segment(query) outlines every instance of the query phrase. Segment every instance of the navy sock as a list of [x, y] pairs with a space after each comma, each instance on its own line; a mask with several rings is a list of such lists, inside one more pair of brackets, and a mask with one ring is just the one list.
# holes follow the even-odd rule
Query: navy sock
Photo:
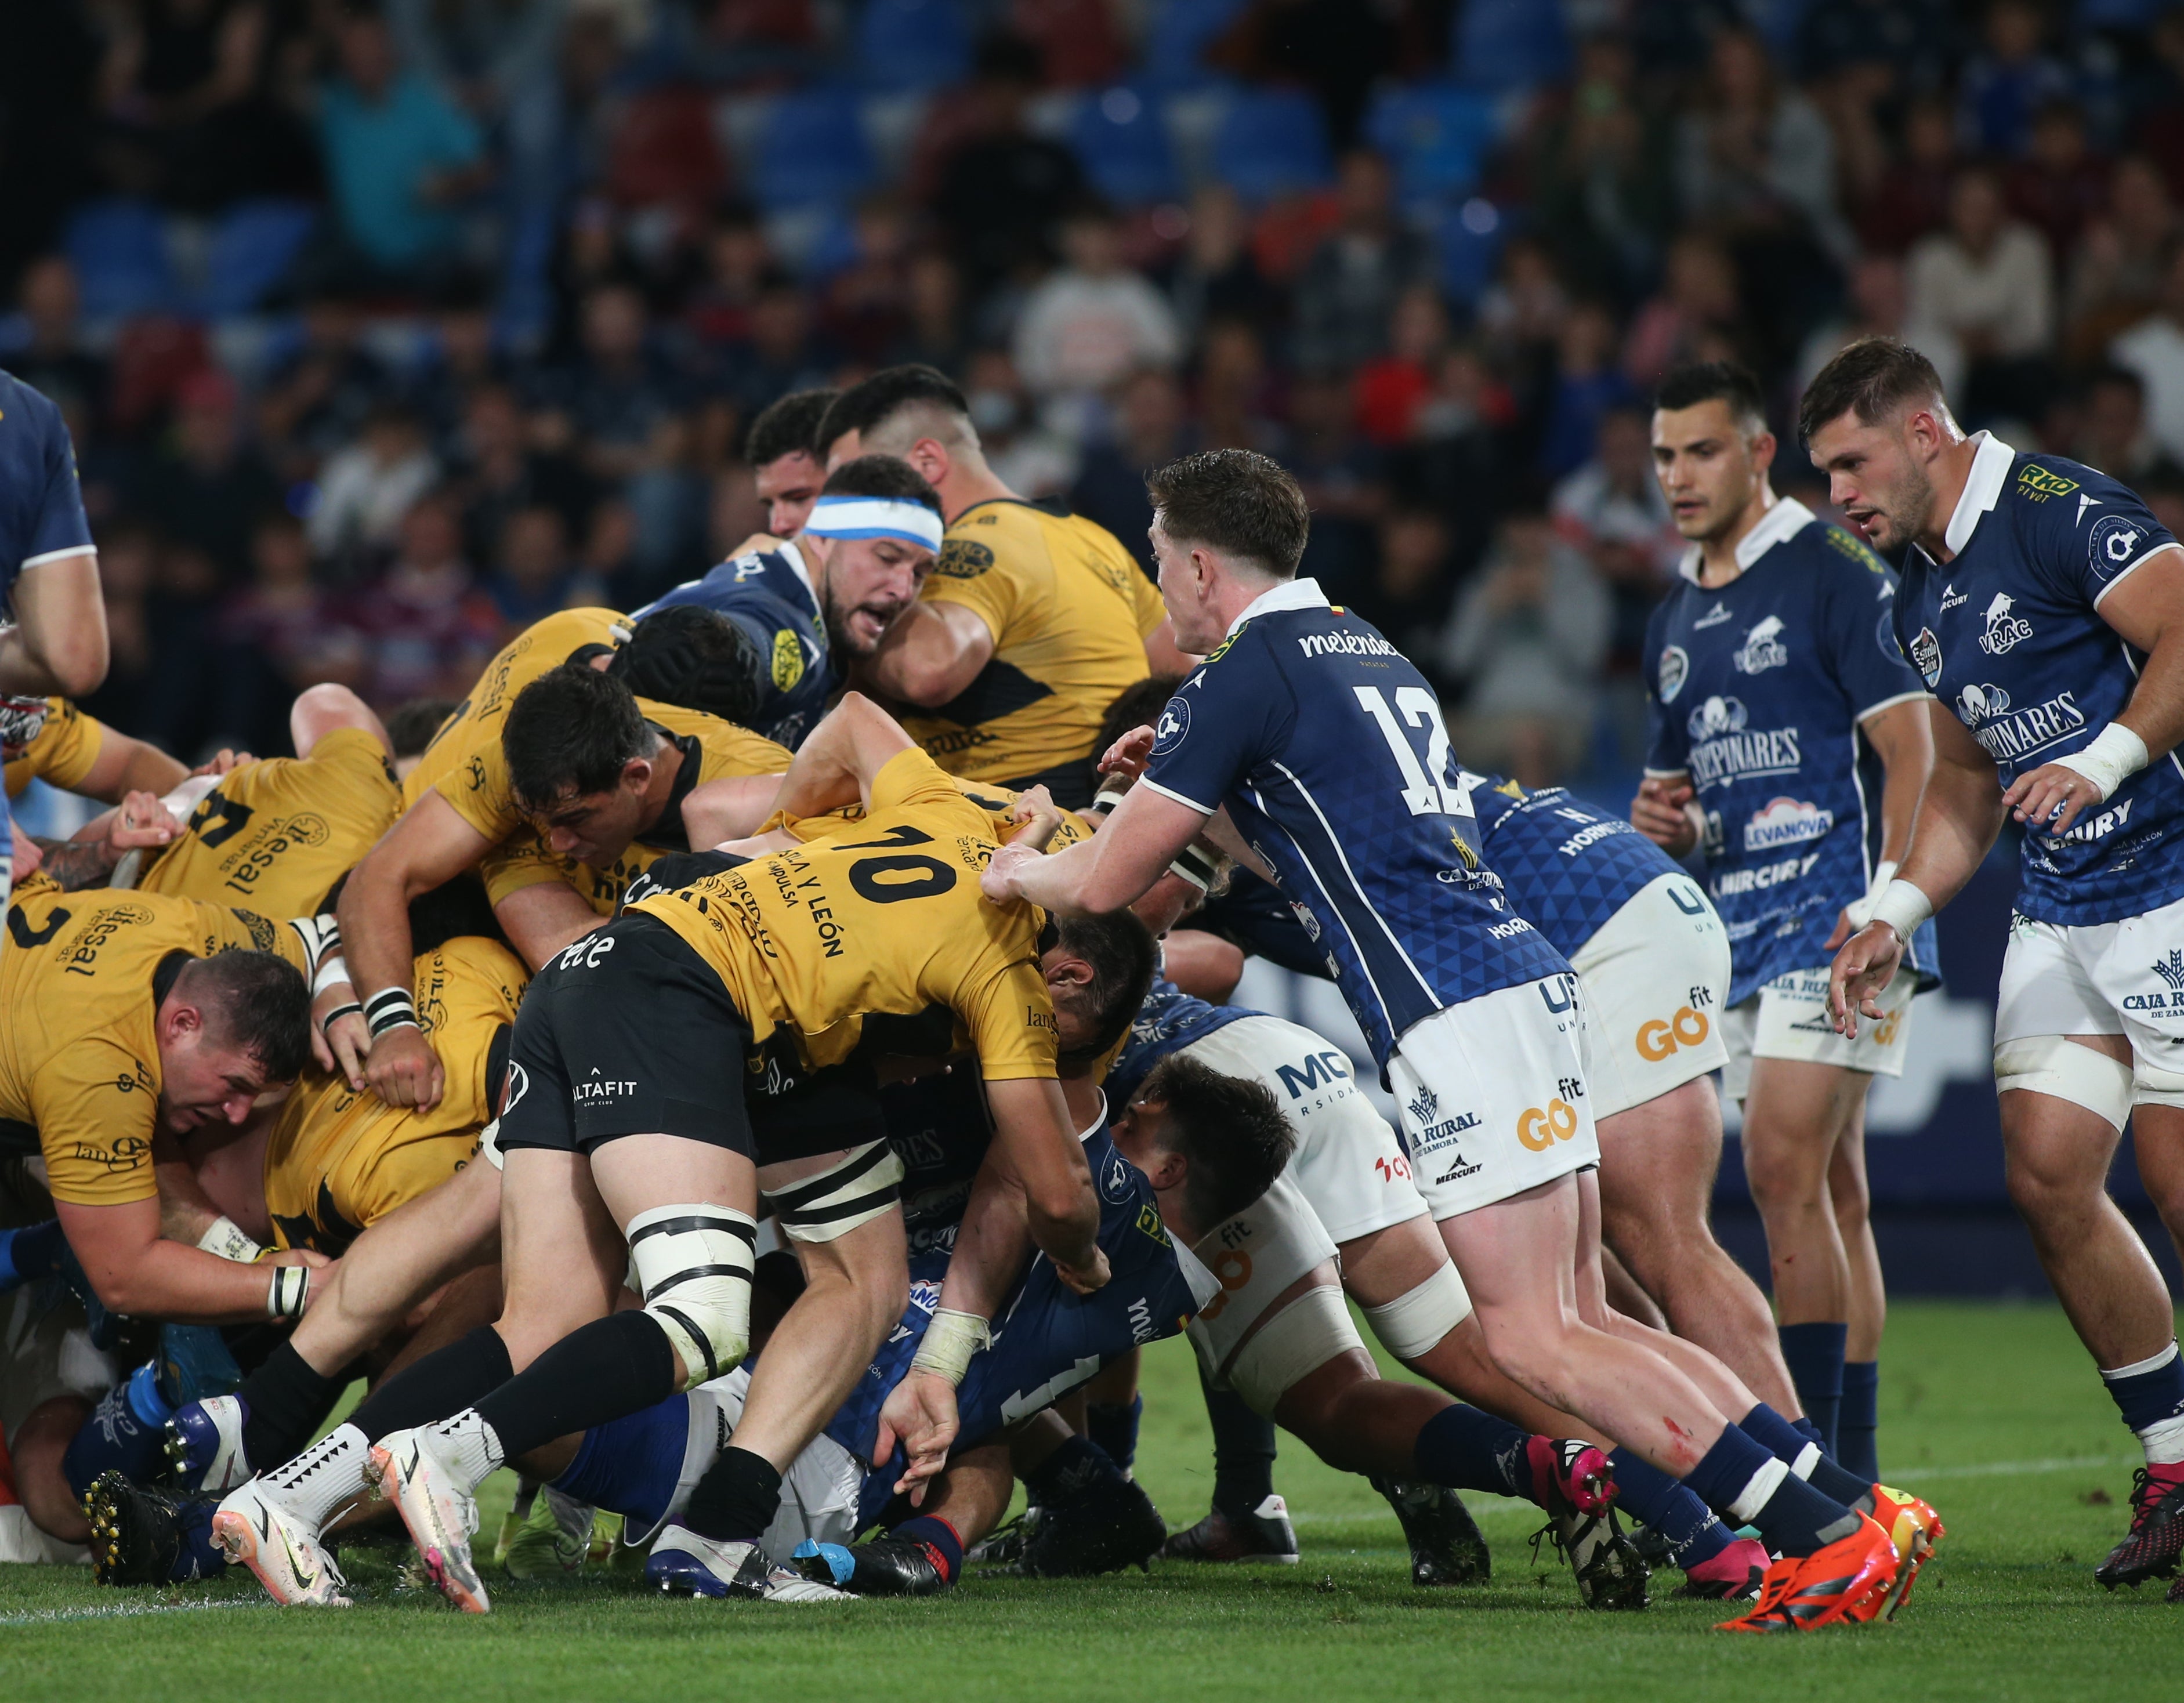
[[720, 1542], [756, 1541], [777, 1517], [780, 1505], [781, 1474], [767, 1460], [754, 1452], [731, 1445], [723, 1450], [694, 1489], [682, 1519], [694, 1531]]
[[2145, 1361], [2100, 1374], [2126, 1425], [2148, 1445], [2148, 1461], [2176, 1460], [2184, 1430], [2184, 1361], [2173, 1340], [2165, 1350]]
[[1206, 1381], [1201, 1368], [1201, 1379], [1214, 1442], [1215, 1479], [1212, 1505], [1237, 1518], [1255, 1511], [1273, 1492], [1272, 1472], [1277, 1452], [1276, 1429], [1272, 1421], [1256, 1412], [1233, 1390], [1217, 1389]]
[[1834, 1454], [1842, 1389], [1847, 1325], [1840, 1322], [1818, 1322], [1778, 1327], [1778, 1339], [1801, 1405], [1820, 1432], [1823, 1449]]
[[1112, 1462], [1099, 1447], [1084, 1438], [1072, 1435], [1024, 1478], [1029, 1499], [1045, 1508], [1059, 1510], [1071, 1505], [1095, 1486], [1119, 1473]]
[[1860, 1478], [1834, 1459], [1811, 1438], [1804, 1426], [1788, 1421], [1764, 1403], [1760, 1403], [1737, 1422], [1737, 1427], [1796, 1471], [1808, 1452], [1819, 1449], [1817, 1455], [1800, 1475], [1826, 1496], [1854, 1508], [1870, 1494], [1873, 1480]]
[[627, 1310], [593, 1322], [562, 1338], [519, 1375], [501, 1384], [474, 1405], [499, 1440], [504, 1457], [511, 1460], [556, 1439], [590, 1428], [665, 1400], [677, 1392], [676, 1358], [665, 1330], [649, 1313]]
[[889, 1535], [921, 1544], [944, 1578], [952, 1583], [960, 1576], [963, 1558], [963, 1546], [959, 1534], [949, 1522], [934, 1516], [917, 1516], [894, 1528]]
[[350, 1416], [349, 1422], [373, 1442], [393, 1432], [450, 1417], [465, 1410], [514, 1376], [504, 1341], [491, 1326], [483, 1326], [458, 1341], [418, 1360], [368, 1395]]
[[1128, 1404], [1087, 1403], [1087, 1435], [1107, 1454], [1117, 1466], [1127, 1472], [1133, 1466], [1143, 1406], [1142, 1395], [1135, 1395]]
[[1878, 1360], [1862, 1361], [1845, 1361], [1841, 1403], [1838, 1422], [1836, 1456], [1846, 1470], [1871, 1483], [1880, 1478], [1877, 1450]]
[[268, 1466], [287, 1461], [307, 1444], [330, 1414], [344, 1386], [341, 1377], [326, 1377], [315, 1372], [288, 1341], [283, 1341], [245, 1379], [239, 1392], [245, 1411], [242, 1433], [246, 1457], [254, 1466]]
[[1800, 1478], [1762, 1444], [1732, 1424], [1682, 1482], [1728, 1521], [1756, 1526], [1769, 1547], [1786, 1556], [1805, 1556], [1856, 1530], [1858, 1516]]
[[652, 1529], [666, 1516], [676, 1492], [685, 1459], [690, 1421], [689, 1398], [677, 1395], [586, 1431], [573, 1461], [551, 1486], [575, 1500], [621, 1515], [632, 1537]]
[[1684, 1484], [1620, 1446], [1608, 1455], [1618, 1488], [1618, 1505], [1656, 1531], [1668, 1545], [1673, 1563], [1685, 1568], [1698, 1566], [1723, 1552], [1732, 1540], [1731, 1535], [1710, 1508]]
[[0, 1232], [0, 1294], [25, 1283], [58, 1274], [61, 1268], [61, 1250], [66, 1244], [57, 1220]]
[[1529, 1435], [1515, 1426], [1468, 1404], [1456, 1403], [1440, 1411], [1423, 1427], [1412, 1447], [1417, 1476], [1435, 1484], [1541, 1501], [1526, 1458]]
[[159, 1402], [148, 1365], [106, 1393], [70, 1442], [63, 1455], [64, 1474], [78, 1501], [103, 1472], [116, 1469], [134, 1483], [148, 1483], [164, 1465], [163, 1424], [167, 1414]]

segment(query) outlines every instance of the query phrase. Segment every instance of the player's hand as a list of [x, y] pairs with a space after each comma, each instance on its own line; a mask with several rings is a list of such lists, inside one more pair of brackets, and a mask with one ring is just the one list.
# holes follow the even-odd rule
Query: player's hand
[[1141, 777], [1148, 765], [1156, 735], [1151, 726], [1143, 726], [1126, 733], [1113, 743], [1100, 760], [1099, 769], [1103, 773], [1119, 773], [1126, 775], [1134, 782]]
[[981, 877], [981, 889], [986, 898], [996, 904], [1016, 902], [1022, 897], [1022, 875], [1024, 869], [1044, 855], [1037, 848], [1020, 839], [996, 848]]
[[361, 1092], [366, 1086], [363, 1066], [370, 1051], [370, 1034], [360, 1010], [352, 1008], [327, 1024], [325, 1018], [344, 1005], [355, 1006], [354, 993], [344, 982], [330, 988], [315, 1001], [312, 1014], [312, 1043], [315, 1059], [322, 1071], [339, 1073], [353, 1090]]
[[183, 832], [183, 825], [178, 821], [157, 794], [142, 790], [128, 792], [110, 819], [107, 834], [108, 847], [118, 856], [133, 849], [157, 848], [169, 844]]
[[192, 776], [224, 776], [237, 768], [257, 761], [252, 754], [223, 748], [207, 761], [189, 771]]
[[1884, 921], [1869, 924], [1850, 938], [1838, 952], [1830, 966], [1828, 1002], [1830, 1016], [1837, 1032], [1847, 1038], [1856, 1038], [1859, 1014], [1877, 1021], [1886, 1016], [1878, 1003], [1879, 996], [1890, 982], [1903, 957], [1903, 942], [1892, 926]]
[[429, 1110], [439, 1103], [444, 1089], [444, 1072], [439, 1059], [421, 1030], [405, 1023], [388, 1030], [371, 1042], [362, 1070], [364, 1083], [388, 1105]]
[[268, 1266], [301, 1266], [315, 1270], [324, 1268], [334, 1263], [331, 1257], [315, 1250], [306, 1249], [289, 1249], [269, 1251], [258, 1263]]
[[20, 883], [37, 871], [42, 865], [43, 850], [10, 819], [12, 881]]
[[1643, 778], [1631, 804], [1630, 821], [1641, 833], [1678, 857], [1687, 854], [1697, 843], [1697, 828], [1689, 809], [1695, 794], [1685, 781], [1649, 776]]
[[1061, 814], [1045, 786], [1039, 785], [1028, 789], [1018, 797], [1011, 811], [1015, 820], [1024, 826], [1011, 836], [1009, 843], [1027, 845], [1043, 851], [1061, 826]]
[[1089, 1295], [1103, 1287], [1110, 1281], [1112, 1272], [1106, 1253], [1095, 1244], [1091, 1248], [1089, 1261], [1067, 1264], [1058, 1259], [1053, 1261], [1056, 1271], [1066, 1285], [1080, 1296]]
[[2020, 823], [2042, 830], [2051, 836], [2061, 838], [2085, 811], [2096, 809], [2103, 800], [2098, 783], [2061, 763], [2049, 763], [2018, 777], [2003, 793], [2003, 802]]
[[955, 1387], [937, 1374], [912, 1368], [889, 1394], [881, 1411], [875, 1450], [876, 1462], [890, 1461], [899, 1443], [907, 1456], [907, 1470], [894, 1489], [909, 1495], [912, 1506], [922, 1505], [927, 1483], [941, 1471], [961, 1425]]

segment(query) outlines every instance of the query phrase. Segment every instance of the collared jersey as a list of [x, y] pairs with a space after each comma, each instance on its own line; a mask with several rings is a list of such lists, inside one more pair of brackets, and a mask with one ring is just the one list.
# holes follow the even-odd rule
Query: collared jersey
[[297, 932], [254, 912], [169, 896], [102, 889], [65, 893], [42, 875], [17, 888], [7, 917], [8, 946], [0, 954], [0, 1127], [21, 1147], [33, 1130], [55, 1199], [85, 1205], [122, 1204], [157, 1195], [151, 1153], [163, 1077], [156, 1038], [154, 977], [171, 954], [204, 958], [226, 950], [252, 949], [279, 954], [309, 977], [311, 957]]
[[655, 732], [674, 744], [682, 760], [670, 794], [655, 825], [634, 839], [608, 868], [598, 869], [552, 851], [540, 830], [527, 826], [488, 854], [480, 867], [489, 899], [496, 905], [517, 891], [558, 881], [577, 893], [599, 916], [612, 916], [633, 878], [662, 857], [690, 850], [682, 812], [684, 800], [699, 786], [716, 779], [784, 772], [792, 760], [788, 749], [745, 728], [710, 715], [641, 700]]
[[1058, 1030], [1039, 957], [1045, 915], [1029, 904], [994, 905], [982, 896], [978, 882], [994, 847], [991, 820], [920, 751], [900, 752], [874, 777], [864, 831], [710, 873], [677, 890], [644, 897], [628, 908], [663, 919], [718, 973], [760, 1044], [778, 1027], [793, 1029], [811, 1067], [840, 1064], [854, 1049], [866, 1015], [915, 1015], [936, 1004], [951, 1009], [977, 1052], [986, 1080], [1055, 1077]]
[[1131, 1026], [1104, 1086], [1112, 1105], [1127, 1107], [1151, 1071], [1167, 1057], [1190, 1046], [1231, 1022], [1258, 1014], [1247, 1008], [1214, 1005], [1188, 993], [1164, 977], [1155, 982]]
[[46, 698], [43, 715], [31, 712], [36, 726], [21, 743], [7, 744], [4, 770], [5, 794], [9, 800], [19, 797], [35, 779], [62, 790], [72, 791], [81, 783], [96, 763], [104, 743], [104, 725], [63, 697]]
[[340, 728], [325, 735], [304, 759], [276, 759], [245, 764], [222, 777], [191, 814], [183, 835], [159, 854], [136, 882], [139, 890], [248, 907], [281, 918], [315, 915], [332, 888], [393, 823], [400, 810], [401, 793], [380, 739], [359, 728]]
[[[2101, 601], [2123, 579], [2175, 539], [2130, 489], [2099, 470], [2061, 458], [2022, 454], [1982, 433], [1970, 476], [1945, 537], [1956, 555], [1943, 567], [1915, 545], [1908, 556], [1895, 632], [1928, 684], [1996, 763], [2003, 788], [2019, 775], [2082, 749], [2127, 705], [2144, 658], [2099, 617]], [[2105, 804], [2086, 814], [2060, 839], [2031, 828], [2023, 835], [2018, 911], [2031, 919], [2075, 927], [2120, 921], [2158, 909], [2184, 895], [2184, 770], [2173, 751], [2125, 780]]]
[[950, 526], [922, 596], [973, 609], [994, 636], [994, 654], [959, 697], [933, 710], [904, 715], [904, 726], [944, 769], [967, 778], [1021, 788], [1044, 782], [1061, 804], [1078, 809], [1091, 802], [1089, 760], [1102, 720], [1116, 697], [1148, 674], [1144, 643], [1166, 616], [1157, 589], [1112, 533], [1056, 504], [1007, 498], [980, 503], [962, 512]]
[[83, 504], [73, 446], [59, 408], [45, 396], [7, 372], [0, 372], [0, 603], [11, 603], [14, 582], [21, 571], [47, 562], [95, 550]]
[[1566, 957], [1572, 957], [1636, 893], [1663, 875], [1679, 872], [1680, 865], [1627, 821], [1585, 804], [1559, 787], [1528, 792], [1513, 779], [1465, 774], [1481, 833], [1485, 859], [1503, 882], [1509, 900]]
[[437, 791], [463, 820], [496, 844], [521, 826], [522, 814], [515, 804], [500, 739], [507, 712], [522, 689], [545, 673], [593, 647], [617, 648], [628, 636], [627, 617], [602, 608], [559, 610], [529, 626], [495, 655], [466, 697], [441, 726], [402, 787], [404, 809], [415, 805], [427, 792]]
[[750, 724], [754, 729], [793, 750], [823, 715], [828, 699], [843, 682], [833, 668], [825, 621], [801, 553], [793, 539], [772, 550], [751, 553], [722, 562], [701, 577], [678, 585], [635, 614], [635, 621], [666, 608], [691, 604], [713, 609], [741, 627], [767, 661], [766, 687]]
[[[1698, 586], [1696, 551], [1648, 625], [1644, 664], [1652, 720], [1647, 773], [1689, 776], [1706, 821], [1702, 845], [1708, 894], [1721, 915], [1733, 950], [1730, 1003], [1739, 1003], [1774, 977], [1830, 963], [1827, 941], [1844, 906], [1864, 894], [1880, 851], [1883, 765], [1858, 728], [1864, 717], [1925, 693], [1894, 640], [1894, 580], [1880, 559], [1843, 529], [1823, 524], [1795, 498], [1780, 498], [1736, 548], [1744, 571], [1724, 587]], [[1914, 938], [1908, 960], [1914, 971], [1931, 972], [1935, 953], [1930, 927]]]
[[1437, 694], [1407, 659], [1365, 621], [1329, 603], [1309, 578], [1279, 586], [1255, 602], [1162, 710], [1144, 783], [1205, 815], [1227, 804], [1232, 821], [1268, 865], [1305, 928], [1326, 954], [1329, 968], [1383, 1069], [1401, 1036], [1415, 1022], [1449, 1006], [1568, 969], [1560, 954], [1507, 901], [1500, 879], [1481, 859], [1478, 823], [1449, 744]]
[[514, 1020], [528, 975], [522, 963], [499, 943], [476, 937], [457, 937], [415, 960], [414, 995], [421, 1026], [447, 1070], [443, 1097], [430, 1112], [387, 1105], [370, 1091], [353, 1091], [341, 1075], [309, 1069], [282, 1106], [266, 1147], [262, 1172], [265, 1199], [279, 1247], [307, 1247], [337, 1258], [362, 1231], [399, 1206], [447, 1181], [476, 1154], [480, 1130], [493, 1115], [494, 1046]]

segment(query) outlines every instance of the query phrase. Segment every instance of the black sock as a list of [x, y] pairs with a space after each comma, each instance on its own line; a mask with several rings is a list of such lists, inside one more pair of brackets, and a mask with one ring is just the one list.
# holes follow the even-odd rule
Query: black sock
[[1277, 1453], [1276, 1428], [1271, 1420], [1256, 1412], [1233, 1390], [1217, 1389], [1206, 1381], [1201, 1367], [1201, 1380], [1213, 1437], [1216, 1477], [1212, 1505], [1234, 1518], [1252, 1514], [1273, 1492], [1272, 1472]]
[[341, 1377], [326, 1377], [316, 1372], [288, 1341], [283, 1340], [244, 1381], [239, 1393], [247, 1410], [242, 1434], [247, 1458], [255, 1466], [270, 1466], [287, 1461], [309, 1442], [331, 1411], [344, 1385]]
[[731, 1445], [722, 1453], [694, 1489], [682, 1522], [699, 1534], [722, 1542], [756, 1541], [778, 1514], [782, 1479], [780, 1472], [763, 1456]]
[[1134, 1464], [1143, 1405], [1141, 1395], [1134, 1395], [1128, 1405], [1088, 1402], [1086, 1411], [1086, 1434], [1107, 1454], [1118, 1467], [1127, 1472]]
[[348, 1421], [373, 1442], [393, 1433], [451, 1416], [471, 1406], [514, 1376], [504, 1340], [488, 1325], [414, 1363], [368, 1395]]
[[511, 1460], [560, 1437], [576, 1433], [653, 1405], [677, 1393], [676, 1358], [666, 1332], [655, 1320], [641, 1311], [619, 1311], [584, 1326], [554, 1344], [527, 1369], [473, 1404], [499, 1439], [504, 1457]]
[[1435, 1484], [1528, 1499], [1546, 1505], [1546, 1488], [1534, 1485], [1528, 1457], [1529, 1434], [1497, 1416], [1459, 1401], [1440, 1411], [1421, 1428], [1413, 1447], [1416, 1475]]
[[1073, 1435], [1023, 1478], [1030, 1500], [1046, 1510], [1067, 1508], [1092, 1488], [1119, 1476], [1118, 1470], [1102, 1450], [1085, 1438]]

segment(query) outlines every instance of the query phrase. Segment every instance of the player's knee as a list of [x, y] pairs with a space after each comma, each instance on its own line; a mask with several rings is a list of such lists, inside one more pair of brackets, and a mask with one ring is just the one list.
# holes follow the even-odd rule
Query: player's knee
[[872, 1262], [861, 1259], [871, 1237], [846, 1240], [856, 1231], [899, 1212], [900, 1183], [905, 1173], [901, 1161], [888, 1142], [880, 1139], [845, 1152], [838, 1162], [782, 1188], [766, 1190], [766, 1202], [787, 1238], [806, 1246], [841, 1244], [834, 1251], [844, 1266]]
[[628, 1239], [648, 1314], [663, 1328], [684, 1368], [683, 1389], [722, 1376], [742, 1362], [749, 1348], [752, 1274], [755, 1263], [755, 1222], [748, 1214], [715, 1204], [687, 1204], [660, 1207], [636, 1216], [628, 1225]]
[[1378, 1339], [1396, 1357], [1407, 1362], [1418, 1360], [1431, 1351], [1473, 1311], [1470, 1299], [1452, 1262], [1444, 1261], [1430, 1277], [1403, 1294], [1383, 1305], [1361, 1309]]

